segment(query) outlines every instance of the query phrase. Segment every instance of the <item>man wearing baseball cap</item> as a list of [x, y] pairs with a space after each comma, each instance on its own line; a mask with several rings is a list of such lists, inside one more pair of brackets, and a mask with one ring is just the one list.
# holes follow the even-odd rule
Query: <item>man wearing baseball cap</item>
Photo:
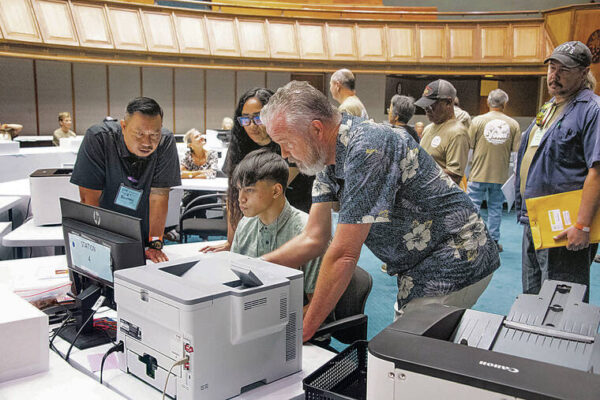
[[[599, 244], [590, 244], [590, 226], [600, 204], [600, 97], [593, 93], [596, 82], [590, 71], [592, 55], [587, 46], [578, 41], [570, 41], [559, 45], [545, 61], [548, 66], [547, 75], [547, 87], [552, 99], [544, 105], [523, 136], [518, 154], [515, 184], [517, 219], [524, 226], [522, 256], [522, 276], [524, 293], [538, 293], [543, 281], [549, 279], [569, 281], [589, 286], [590, 267]], [[568, 239], [567, 246], [535, 251], [532, 239], [525, 199], [571, 191], [582, 189], [583, 193], [578, 215], [570, 216], [574, 225], [556, 235], [555, 240]], [[589, 288], [585, 296], [585, 302], [589, 300]]]
[[464, 174], [467, 163], [469, 147], [468, 131], [464, 125], [455, 118], [454, 107], [454, 100], [456, 96], [456, 90], [451, 83], [442, 78], [428, 84], [425, 88], [422, 97], [414, 104], [424, 109], [428, 118], [432, 123], [425, 128], [420, 144], [434, 159], [453, 181], [459, 184]]

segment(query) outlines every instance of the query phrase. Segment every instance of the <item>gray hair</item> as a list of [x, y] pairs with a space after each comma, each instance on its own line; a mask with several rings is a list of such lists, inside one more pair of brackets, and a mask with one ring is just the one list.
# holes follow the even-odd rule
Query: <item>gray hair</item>
[[332, 74], [331, 81], [338, 82], [343, 86], [351, 90], [355, 90], [355, 78], [352, 72], [348, 69], [341, 69]]
[[594, 91], [596, 87], [597, 82], [595, 77], [590, 69], [584, 78], [584, 80], [583, 87], [591, 90]]
[[501, 89], [493, 89], [488, 95], [487, 101], [488, 105], [492, 108], [501, 108], [505, 106], [509, 99], [509, 97], [507, 93]]
[[407, 123], [411, 119], [415, 112], [414, 98], [412, 97], [401, 95], [395, 94], [391, 99], [391, 108], [392, 116], [396, 116], [400, 122]]
[[279, 89], [262, 109], [260, 115], [261, 119], [265, 125], [270, 125], [276, 115], [282, 114], [284, 117], [288, 128], [302, 134], [313, 120], [319, 120], [325, 123], [332, 122], [339, 123], [340, 113], [331, 104], [322, 92], [316, 89], [305, 81], [292, 81]]
[[[198, 129], [192, 128], [185, 133], [184, 138], [184, 143], [188, 144], [191, 143], [191, 140], [193, 136], [197, 133], [201, 133], [197, 130]], [[207, 135], [201, 135], [205, 137]]]

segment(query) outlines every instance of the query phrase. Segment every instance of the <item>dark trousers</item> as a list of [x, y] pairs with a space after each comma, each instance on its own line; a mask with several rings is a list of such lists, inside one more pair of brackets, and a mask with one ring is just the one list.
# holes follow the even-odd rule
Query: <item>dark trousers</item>
[[524, 225], [522, 244], [522, 276], [523, 292], [527, 294], [538, 294], [544, 281], [548, 279], [555, 280], [572, 282], [586, 285], [587, 289], [585, 295], [584, 302], [589, 302], [589, 294], [590, 266], [593, 261], [598, 248], [598, 244], [590, 244], [588, 248], [577, 251], [571, 251], [564, 247], [536, 250], [535, 249], [529, 224]]

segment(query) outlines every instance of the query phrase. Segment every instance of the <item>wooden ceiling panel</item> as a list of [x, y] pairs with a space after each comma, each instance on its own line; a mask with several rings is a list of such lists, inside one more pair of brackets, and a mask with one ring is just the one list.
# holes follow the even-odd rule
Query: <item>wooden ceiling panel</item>
[[188, 54], [195, 54], [206, 55], [210, 54], [209, 41], [204, 17], [200, 16], [192, 16], [175, 14], [175, 25], [180, 47], [180, 52]]
[[41, 32], [44, 42], [48, 43], [75, 46], [80, 44], [76, 35], [68, 3], [61, 1], [53, 1], [49, 0], [39, 1], [32, 2], [36, 9], [36, 13], [39, 21]]
[[327, 49], [325, 43], [326, 43], [324, 29], [324, 25], [318, 24], [310, 24], [298, 23], [298, 34], [301, 59], [328, 59], [328, 54]]
[[327, 24], [327, 34], [329, 53], [329, 58], [332, 60], [355, 60], [358, 58], [356, 46], [356, 37], [353, 25], [341, 25]]
[[508, 27], [493, 26], [481, 28], [481, 51], [482, 59], [485, 60], [502, 59], [509, 56], [508, 52], [507, 43]]
[[444, 61], [446, 56], [445, 35], [445, 27], [422, 27], [418, 30], [419, 38], [420, 58], [426, 61]]
[[541, 56], [542, 34], [540, 26], [513, 26], [513, 58], [521, 61], [538, 60]]
[[168, 13], [150, 12], [144, 11], [143, 14], [144, 31], [146, 36], [146, 40], [150, 51], [159, 52], [175, 53], [179, 51], [176, 35], [172, 21], [172, 15]]
[[104, 48], [114, 48], [114, 44], [110, 34], [105, 6], [92, 5], [73, 3], [72, 8], [75, 25], [78, 33], [80, 42], [82, 46]]
[[415, 40], [415, 31], [414, 27], [396, 27], [388, 26], [388, 44], [390, 61], [416, 61]]
[[138, 10], [111, 8], [109, 8], [109, 13], [110, 25], [114, 38], [116, 48], [124, 50], [147, 50], [146, 42], [145, 42], [141, 20]]
[[269, 58], [269, 48], [267, 40], [267, 36], [265, 30], [265, 22], [259, 21], [238, 20], [238, 25], [241, 53], [243, 57], [254, 57]]
[[385, 38], [385, 26], [361, 26], [357, 26], [358, 48], [358, 58], [362, 60], [371, 61], [386, 61], [387, 59], [386, 43]]
[[297, 41], [296, 28], [294, 23], [280, 22], [268, 22], [268, 33], [271, 55], [272, 58], [287, 58], [296, 59], [300, 57], [298, 42]]
[[2, 33], [5, 38], [11, 40], [33, 42], [42, 42], [42, 38], [37, 26], [31, 5], [28, 0], [0, 0], [0, 24], [2, 29]]
[[240, 57], [240, 52], [239, 45], [235, 23], [235, 20], [227, 19], [207, 18], [207, 25], [209, 36], [211, 52], [213, 55], [224, 56], [231, 56]]
[[450, 46], [449, 50], [450, 58], [449, 62], [457, 61], [464, 62], [464, 59], [470, 59], [474, 58], [474, 42], [475, 28], [449, 28], [450, 40]]

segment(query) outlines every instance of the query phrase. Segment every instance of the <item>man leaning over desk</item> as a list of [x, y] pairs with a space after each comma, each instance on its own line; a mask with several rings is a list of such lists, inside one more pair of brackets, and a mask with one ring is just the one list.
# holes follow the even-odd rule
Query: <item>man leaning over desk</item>
[[87, 131], [79, 150], [71, 179], [71, 183], [79, 186], [81, 202], [140, 218], [142, 222], [142, 233], [148, 247], [145, 253], [147, 258], [154, 262], [168, 261], [167, 257], [162, 251], [162, 238], [167, 214], [170, 188], [181, 184], [178, 158], [174, 135], [162, 126], [163, 111], [155, 100], [145, 97], [139, 97], [134, 99], [127, 105], [125, 119], [120, 121], [105, 119], [102, 124], [92, 126]]

